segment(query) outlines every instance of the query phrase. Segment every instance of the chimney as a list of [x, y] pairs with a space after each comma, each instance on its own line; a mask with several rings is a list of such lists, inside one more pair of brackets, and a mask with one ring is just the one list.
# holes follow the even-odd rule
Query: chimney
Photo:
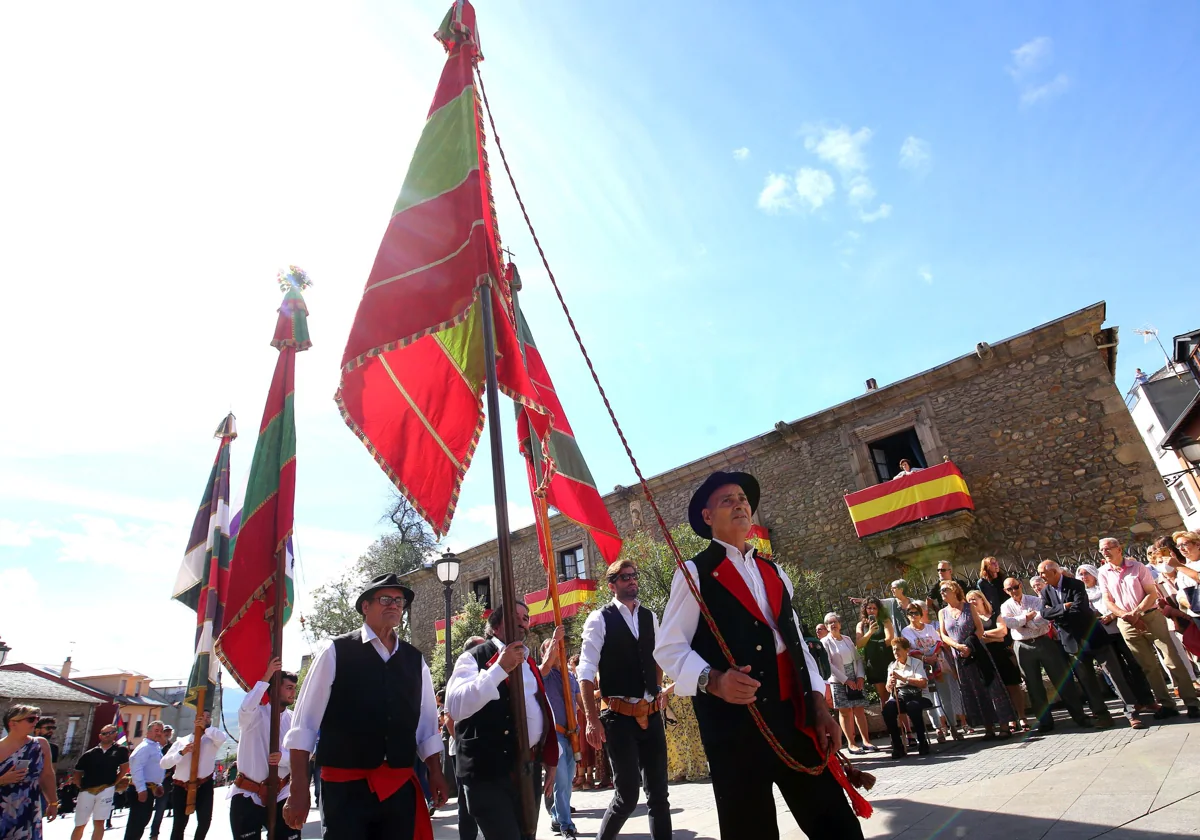
[[873, 378], [866, 379], [866, 391], [870, 392], [878, 389], [877, 381]]
[[70, 676], [72, 664], [72, 659], [69, 655], [64, 661], [60, 675], [62, 679], [70, 679]]

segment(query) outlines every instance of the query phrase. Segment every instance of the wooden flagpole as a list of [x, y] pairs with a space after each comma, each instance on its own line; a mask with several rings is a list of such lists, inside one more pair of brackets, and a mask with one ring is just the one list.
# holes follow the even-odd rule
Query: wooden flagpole
[[[548, 571], [548, 593], [552, 603], [555, 627], [562, 626], [563, 620], [557, 578], [557, 570], [554, 564], [555, 557], [548, 519], [548, 504], [544, 496], [537, 496], [535, 500], [540, 527], [544, 535], [544, 543], [547, 554], [545, 564]], [[565, 640], [559, 640], [557, 644], [559, 669], [566, 712], [566, 731], [576, 762], [581, 758], [577, 718], [572, 694], [570, 690], [570, 679], [567, 663]]]
[[194, 725], [190, 768], [191, 772], [187, 788], [185, 814], [189, 816], [194, 813], [198, 783], [197, 777], [199, 768], [201, 746], [204, 730], [201, 724], [201, 716], [204, 712], [207, 696], [207, 686], [199, 686], [197, 690], [196, 707], [197, 711]]

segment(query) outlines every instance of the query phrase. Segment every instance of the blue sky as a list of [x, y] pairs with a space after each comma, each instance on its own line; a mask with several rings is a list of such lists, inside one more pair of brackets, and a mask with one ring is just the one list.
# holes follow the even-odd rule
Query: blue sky
[[[861, 393], [866, 377], [888, 383], [1102, 299], [1121, 334], [1119, 385], [1162, 359], [1131, 330], [1153, 324], [1165, 337], [1200, 326], [1195, 300], [1200, 152], [1194, 91], [1200, 86], [1200, 12], [1190, 3], [1158, 7], [985, 3], [951, 11], [933, 4], [479, 3], [485, 81], [505, 147], [547, 253], [641, 463], [653, 474]], [[271, 369], [276, 269], [295, 262], [317, 281], [308, 294], [314, 347], [298, 363], [299, 488], [296, 519], [302, 592], [334, 576], [377, 536], [388, 483], [338, 416], [332, 399], [344, 339], [443, 63], [432, 33], [447, 3], [421, 2], [209, 4], [199, 13], [149, 4], [6, 7], [0, 14], [0, 111], [5, 115], [0, 263], [7, 298], [0, 344], [7, 409], [0, 420], [0, 633], [19, 659], [52, 663], [73, 649], [82, 668], [123, 665], [168, 678], [187, 673], [191, 617], [167, 598], [216, 446], [210, 434], [230, 407], [240, 418], [233, 473], [244, 482]], [[633, 477], [578, 355], [493, 153], [501, 233], [527, 282], [522, 302], [602, 490]], [[449, 546], [462, 549], [494, 534], [486, 444], [467, 479]], [[531, 521], [508, 407], [502, 411], [516, 525]], [[308, 648], [289, 631], [289, 662]]]

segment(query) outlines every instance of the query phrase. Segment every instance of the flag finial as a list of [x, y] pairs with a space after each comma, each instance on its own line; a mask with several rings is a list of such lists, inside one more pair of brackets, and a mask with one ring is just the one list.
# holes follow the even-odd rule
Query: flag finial
[[281, 269], [278, 273], [277, 278], [281, 291], [287, 292], [290, 289], [295, 288], [303, 291], [313, 284], [305, 271], [300, 267], [293, 265], [289, 265], [286, 269]]

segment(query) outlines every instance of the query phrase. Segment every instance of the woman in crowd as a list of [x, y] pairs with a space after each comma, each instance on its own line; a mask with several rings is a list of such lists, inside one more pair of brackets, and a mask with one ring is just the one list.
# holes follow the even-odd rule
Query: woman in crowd
[[914, 601], [908, 594], [909, 585], [906, 579], [898, 579], [891, 582], [890, 587], [893, 597], [881, 600], [887, 614], [891, 618], [893, 638], [900, 636], [909, 623], [908, 619], [909, 609], [912, 604], [918, 604], [922, 609], [922, 614], [927, 623], [928, 619], [924, 602]]
[[892, 644], [894, 661], [889, 664], [887, 682], [890, 698], [883, 706], [882, 715], [891, 739], [893, 759], [903, 758], [907, 753], [899, 722], [901, 715], [906, 716], [916, 736], [919, 755], [927, 755], [930, 750], [925, 731], [922, 709], [933, 704], [926, 697], [928, 679], [923, 663], [918, 659], [910, 655], [910, 642], [905, 638], [901, 637], [893, 640]]
[[856, 628], [855, 643], [862, 656], [866, 681], [873, 685], [882, 704], [887, 702], [889, 695], [886, 685], [888, 677], [888, 667], [893, 657], [891, 646], [893, 635], [892, 622], [885, 612], [880, 599], [873, 597], [866, 598], [861, 607], [860, 620]]
[[3, 716], [3, 726], [7, 734], [0, 741], [0, 838], [26, 838], [30, 840], [42, 840], [42, 815], [39, 791], [48, 803], [45, 815], [52, 820], [57, 815], [57, 794], [50, 748], [46, 739], [32, 735], [41, 714], [40, 709], [33, 706], [18, 704], [9, 707]]
[[[865, 671], [863, 661], [853, 640], [842, 635], [841, 620], [839, 614], [830, 612], [823, 621], [830, 633], [821, 641], [829, 656], [831, 671], [830, 685], [834, 707], [838, 711], [847, 749], [852, 754], [877, 751], [870, 740], [865, 709]], [[856, 725], [862, 741], [862, 750], [854, 749]]]
[[1015, 659], [1006, 625], [998, 624], [996, 615], [988, 598], [979, 590], [973, 590], [966, 595], [966, 600], [978, 614], [983, 624], [985, 645], [991, 656], [998, 675], [1006, 690], [1015, 715], [1016, 722], [1013, 727], [1013, 733], [1019, 730], [1030, 731], [1030, 726], [1026, 718], [1026, 699], [1022, 675]]
[[1137, 711], [1151, 711], [1159, 709], [1145, 674], [1137, 662], [1119, 630], [1116, 617], [1107, 606], [1098, 579], [1098, 571], [1094, 565], [1085, 564], [1078, 567], [1076, 575], [1084, 584], [1093, 609], [1100, 617], [1100, 622], [1109, 635], [1109, 641], [1118, 658], [1124, 676], [1138, 702]]
[[956, 677], [946, 654], [947, 650], [937, 629], [926, 622], [926, 614], [924, 606], [914, 601], [909, 607], [907, 614], [909, 625], [902, 632], [902, 636], [909, 641], [911, 655], [921, 661], [925, 668], [927, 676], [933, 683], [933, 698], [934, 707], [931, 711], [939, 742], [943, 742], [948, 730], [957, 741], [963, 738], [957, 724], [962, 715], [961, 698]]
[[708, 777], [707, 758], [701, 741], [698, 723], [692, 704], [692, 698], [672, 694], [669, 701], [669, 712], [675, 722], [667, 727], [666, 734], [668, 769], [668, 780], [673, 782], [684, 781], [696, 781]]
[[996, 675], [994, 664], [987, 649], [982, 620], [966, 601], [962, 587], [955, 581], [942, 582], [940, 591], [946, 606], [940, 611], [940, 630], [943, 641], [954, 651], [964, 709], [969, 725], [985, 727], [985, 741], [1012, 735], [1007, 726], [1002, 726], [999, 735], [996, 730], [999, 723], [1016, 723], [1016, 716], [1002, 682]]
[[1172, 541], [1182, 556], [1184, 562], [1177, 575], [1178, 584], [1181, 591], [1179, 606], [1193, 616], [1200, 617], [1200, 534], [1190, 531], [1177, 531], [1172, 536]]
[[[1183, 591], [1183, 605], [1180, 602], [1181, 587], [1184, 581], [1190, 582], [1190, 578], [1180, 575], [1179, 570], [1186, 567], [1186, 560], [1177, 547], [1172, 537], [1163, 536], [1155, 540], [1148, 553], [1148, 563], [1158, 571], [1157, 584], [1164, 597], [1173, 605], [1182, 606], [1187, 603], [1187, 592]], [[1195, 683], [1197, 678], [1195, 666], [1183, 644], [1181, 635], [1176, 630], [1171, 630], [1172, 641], [1189, 671], [1189, 678]]]

